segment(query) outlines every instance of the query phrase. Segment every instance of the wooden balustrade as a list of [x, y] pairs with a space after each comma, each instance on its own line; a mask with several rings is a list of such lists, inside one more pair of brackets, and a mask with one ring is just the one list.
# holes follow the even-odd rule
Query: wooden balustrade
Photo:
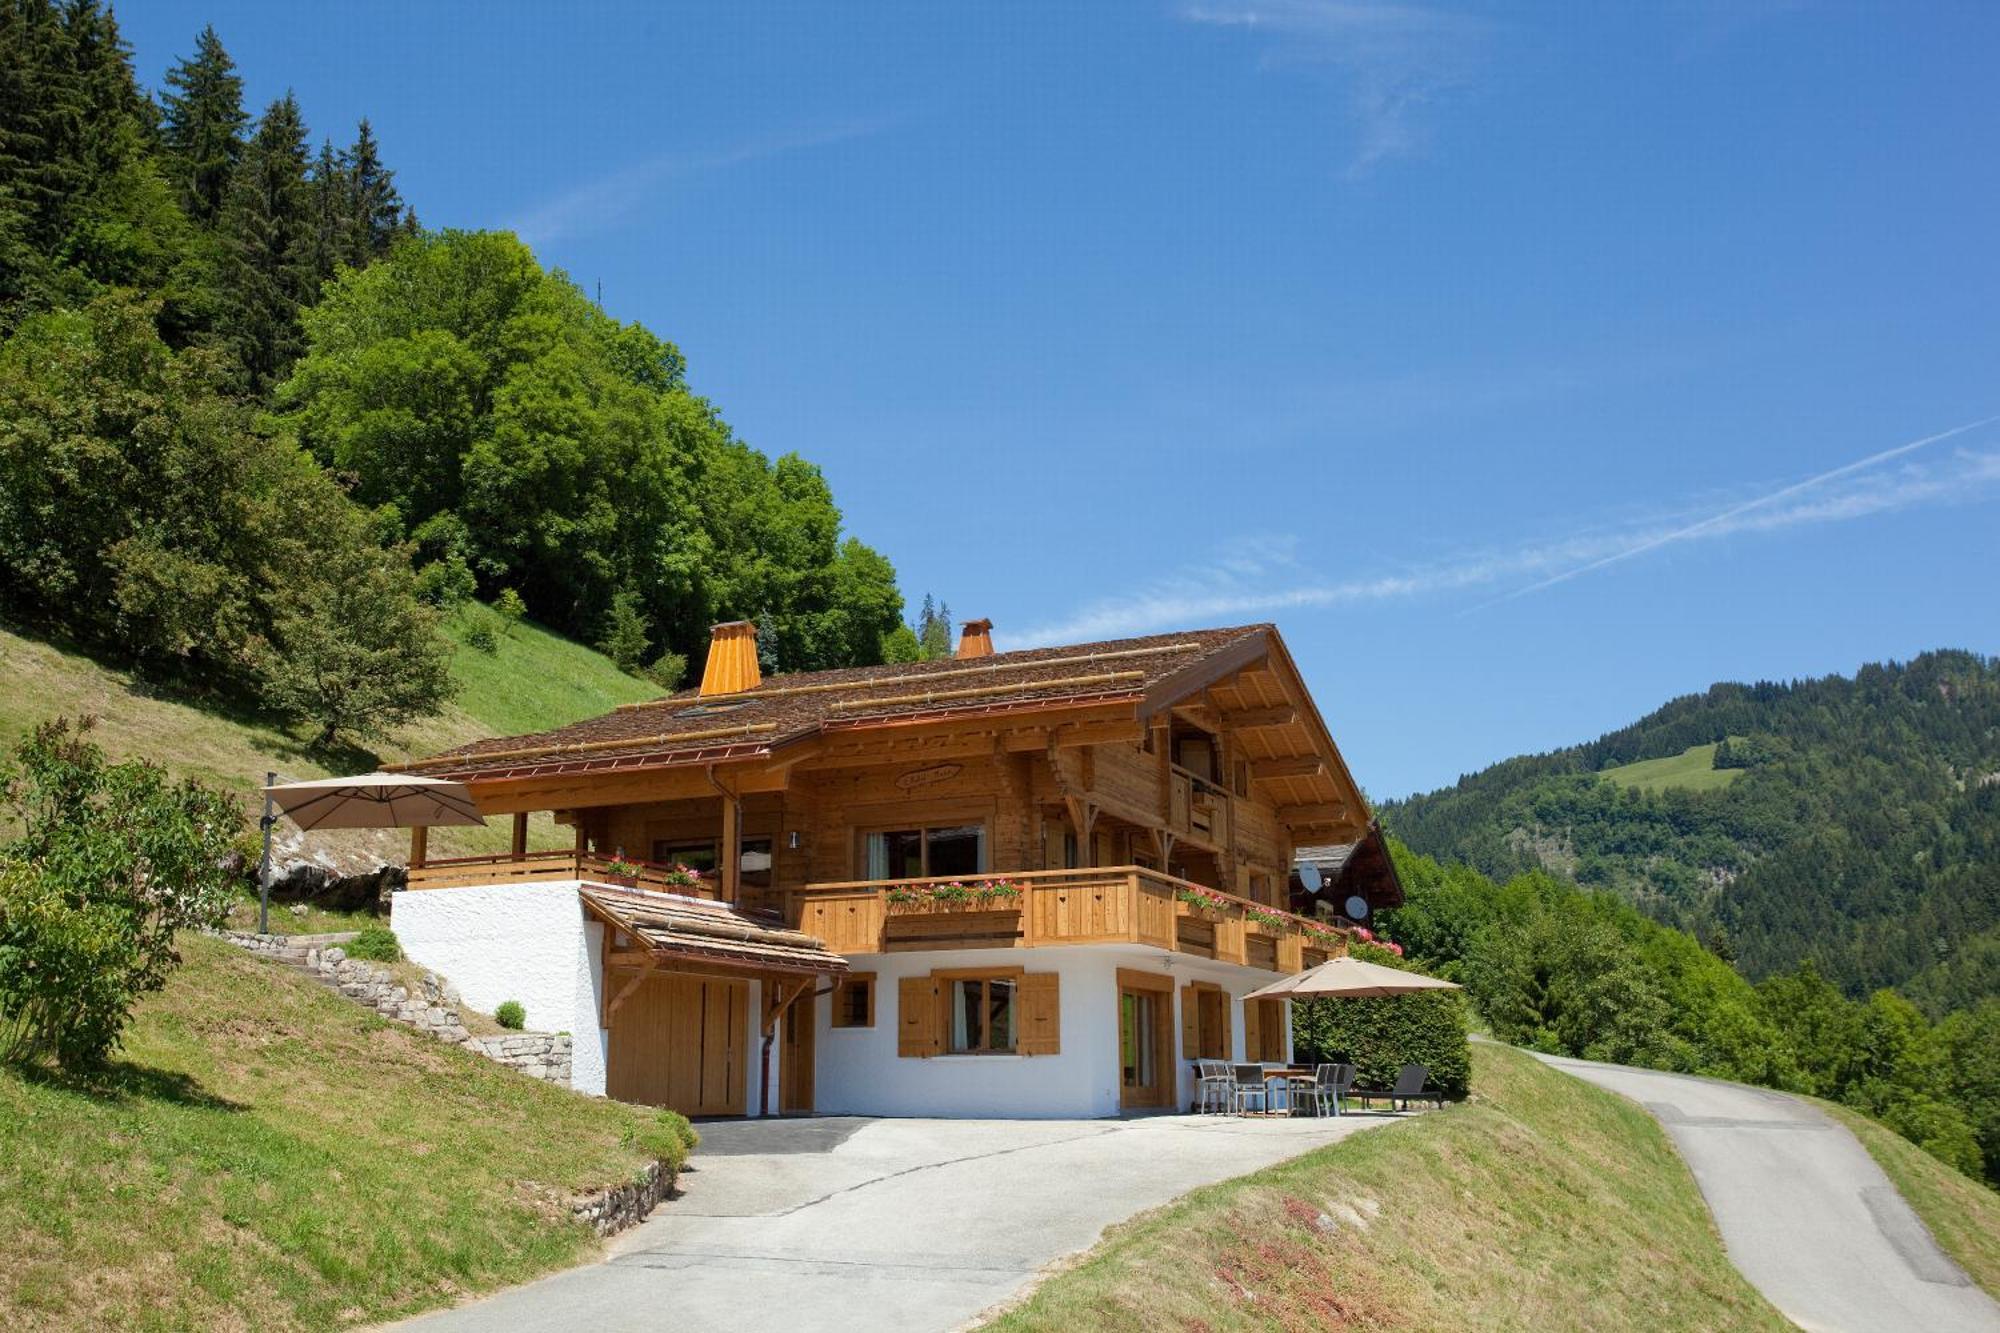
[[674, 866], [648, 862], [625, 862], [638, 868], [635, 873], [613, 874], [617, 858], [595, 853], [576, 854], [573, 850], [437, 859], [409, 868], [407, 888], [420, 889], [566, 880], [584, 880], [610, 884], [632, 884], [652, 890], [708, 899], [719, 899], [719, 890], [713, 876], [698, 876], [695, 884], [685, 883]]
[[[851, 881], [764, 892], [758, 896], [781, 910], [788, 922], [840, 953], [1118, 943], [1135, 943], [1289, 974], [1344, 948], [1343, 932], [1328, 926], [1310, 934], [1299, 919], [1248, 900], [1142, 867], [1122, 866], [886, 881]], [[423, 889], [564, 880], [635, 883], [648, 889], [713, 899], [719, 896], [715, 879], [703, 876], [695, 886], [677, 881], [674, 867], [639, 862], [636, 875], [613, 876], [611, 857], [562, 851], [435, 860], [409, 870], [409, 889]], [[1277, 921], [1253, 919], [1252, 913], [1279, 916]]]
[[[1247, 900], [1138, 866], [1048, 871], [998, 872], [977, 876], [817, 884], [783, 894], [787, 919], [837, 952], [866, 953], [949, 948], [1018, 947], [1102, 943], [1136, 943], [1278, 971], [1298, 971], [1311, 938], [1303, 924], [1286, 914], [1276, 923], [1252, 920], [1250, 912], [1279, 915]], [[1316, 947], [1324, 952], [1336, 933], [1328, 929]]]

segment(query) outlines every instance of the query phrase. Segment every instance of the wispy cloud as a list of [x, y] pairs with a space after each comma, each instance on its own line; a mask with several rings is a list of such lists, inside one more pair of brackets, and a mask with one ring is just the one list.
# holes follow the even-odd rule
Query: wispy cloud
[[511, 221], [509, 226], [532, 247], [615, 226], [631, 217], [670, 180], [872, 136], [894, 125], [894, 118], [878, 118], [756, 137], [711, 150], [660, 154], [574, 186], [539, 204]]
[[1228, 547], [1201, 567], [1188, 569], [1129, 594], [1094, 602], [1062, 620], [1008, 638], [1009, 648], [1078, 641], [1289, 612], [1419, 599], [1528, 583], [1469, 608], [1480, 610], [1676, 544], [1840, 522], [1922, 506], [1984, 501], [2000, 491], [2000, 451], [1957, 449], [1941, 459], [1918, 459], [1920, 451], [2000, 422], [1998, 415], [1896, 446], [1769, 491], [1629, 523], [1586, 528], [1509, 547], [1473, 549], [1361, 577], [1326, 579], [1292, 540], [1269, 538]]
[[1267, 65], [1314, 64], [1338, 68], [1345, 80], [1358, 142], [1345, 170], [1349, 176], [1363, 175], [1384, 159], [1420, 150], [1428, 138], [1427, 111], [1472, 77], [1493, 27], [1484, 19], [1437, 8], [1372, 0], [1224, 0], [1220, 3], [1189, 3], [1180, 12], [1185, 21], [1269, 33], [1276, 39], [1264, 55]]

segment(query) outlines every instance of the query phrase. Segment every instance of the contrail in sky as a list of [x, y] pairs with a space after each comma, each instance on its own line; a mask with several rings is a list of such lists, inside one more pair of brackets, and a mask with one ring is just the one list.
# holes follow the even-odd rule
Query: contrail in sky
[[1545, 589], [1678, 541], [1689, 539], [1758, 509], [1763, 508], [1810, 489], [1916, 451], [1942, 441], [2000, 421], [1999, 413], [1879, 452], [1733, 506], [1688, 525], [1652, 536], [1599, 558], [1548, 577], [1470, 609], [1477, 611]]

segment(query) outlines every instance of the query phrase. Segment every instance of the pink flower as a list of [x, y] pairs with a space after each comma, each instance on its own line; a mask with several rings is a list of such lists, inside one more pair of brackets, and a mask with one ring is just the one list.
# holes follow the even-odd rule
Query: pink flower
[[1371, 931], [1365, 927], [1355, 927], [1355, 936], [1362, 941], [1372, 941], [1374, 937]]

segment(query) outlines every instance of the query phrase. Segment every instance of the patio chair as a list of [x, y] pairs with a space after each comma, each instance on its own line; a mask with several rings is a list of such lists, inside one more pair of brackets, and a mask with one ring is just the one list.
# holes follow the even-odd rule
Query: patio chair
[[1347, 1094], [1358, 1076], [1354, 1065], [1341, 1063], [1323, 1063], [1316, 1066], [1313, 1081], [1301, 1089], [1301, 1096], [1309, 1102], [1315, 1115], [1339, 1115], [1341, 1098]]
[[1195, 1112], [1200, 1113], [1226, 1113], [1234, 1109], [1235, 1085], [1227, 1065], [1220, 1060], [1196, 1060]]
[[1268, 1113], [1271, 1108], [1270, 1091], [1266, 1080], [1267, 1072], [1261, 1064], [1236, 1064], [1231, 1069], [1234, 1087], [1234, 1110], [1239, 1114], [1247, 1113], [1252, 1101], [1258, 1102], [1260, 1111]]
[[1411, 1101], [1428, 1101], [1442, 1107], [1442, 1093], [1426, 1087], [1428, 1072], [1426, 1065], [1410, 1064], [1402, 1067], [1392, 1088], [1385, 1090], [1371, 1090], [1355, 1089], [1355, 1094], [1367, 1104], [1376, 1098], [1387, 1099], [1392, 1111], [1406, 1109]]

